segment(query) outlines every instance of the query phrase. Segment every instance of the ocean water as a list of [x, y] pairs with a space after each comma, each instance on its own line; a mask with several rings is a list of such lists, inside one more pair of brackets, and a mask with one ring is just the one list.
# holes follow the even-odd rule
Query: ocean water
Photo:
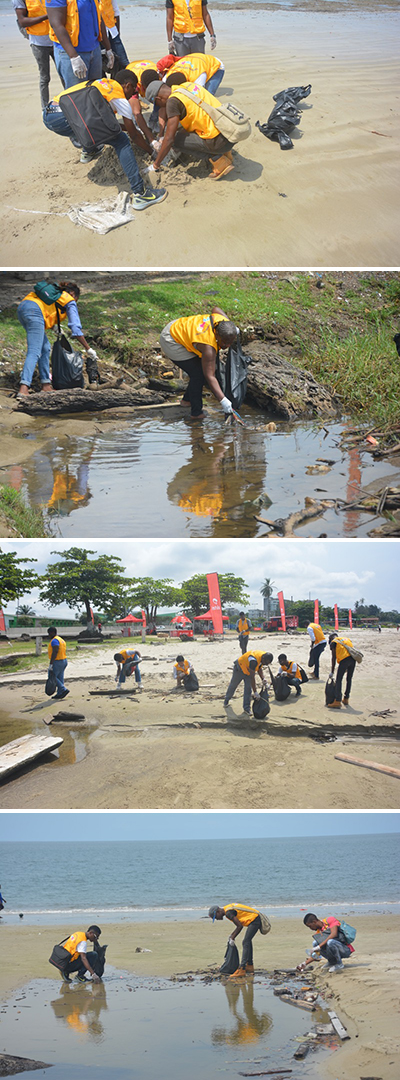
[[[94, 842], [90, 839], [73, 842], [0, 842], [0, 881], [7, 904], [2, 919], [16, 923], [21, 912], [26, 922], [38, 924], [69, 923], [87, 915], [105, 922], [192, 919], [205, 917], [210, 903], [246, 902], [276, 917], [299, 917], [304, 909], [349, 914], [400, 911], [400, 869], [398, 837], [389, 834], [359, 836], [237, 840], [140, 842]], [[101, 834], [101, 814], [95, 826]]]

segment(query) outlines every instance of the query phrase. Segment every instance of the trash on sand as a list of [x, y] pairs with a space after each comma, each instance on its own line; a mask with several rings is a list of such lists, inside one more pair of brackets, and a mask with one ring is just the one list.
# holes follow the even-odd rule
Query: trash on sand
[[273, 141], [278, 141], [281, 149], [286, 150], [293, 147], [293, 143], [290, 137], [290, 132], [300, 123], [301, 115], [298, 109], [298, 104], [303, 98], [308, 97], [311, 91], [311, 84], [307, 86], [292, 87], [278, 93], [272, 97], [276, 103], [266, 123], [262, 124], [257, 121], [255, 126], [267, 137]]
[[85, 203], [80, 206], [72, 208], [68, 213], [69, 218], [74, 224], [82, 226], [103, 235], [116, 228], [132, 221], [134, 217], [129, 192], [121, 191], [116, 198], [103, 200], [98, 203]]

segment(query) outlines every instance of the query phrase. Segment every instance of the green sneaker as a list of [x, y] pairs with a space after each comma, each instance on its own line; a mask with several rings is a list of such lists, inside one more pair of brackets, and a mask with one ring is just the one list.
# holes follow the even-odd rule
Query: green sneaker
[[86, 164], [91, 162], [97, 158], [101, 154], [103, 147], [101, 147], [91, 151], [82, 150], [80, 157], [80, 163]]
[[159, 202], [162, 202], [167, 196], [167, 191], [162, 188], [157, 189], [155, 188], [146, 188], [143, 193], [139, 194], [133, 193], [132, 198], [132, 206], [134, 210], [140, 211]]

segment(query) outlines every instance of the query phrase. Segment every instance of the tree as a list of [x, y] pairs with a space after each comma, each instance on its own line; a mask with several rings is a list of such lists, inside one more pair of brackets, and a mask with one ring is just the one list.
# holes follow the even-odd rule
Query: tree
[[34, 624], [35, 612], [33, 608], [28, 604], [22, 604], [17, 606], [16, 613], [18, 617], [18, 622], [20, 626], [29, 626]]
[[147, 622], [155, 622], [158, 607], [168, 607], [182, 604], [182, 590], [175, 586], [172, 579], [155, 579], [148, 577], [144, 577], [139, 580], [135, 580], [130, 583], [130, 587], [124, 601], [125, 605], [129, 605], [129, 610], [137, 607], [146, 611]]
[[[198, 574], [181, 583], [181, 601], [186, 609], [196, 616], [204, 612], [210, 605], [206, 574]], [[249, 601], [249, 595], [243, 591], [247, 586], [244, 580], [232, 574], [218, 574], [219, 582], [221, 605], [228, 604], [241, 604], [245, 607]]]
[[124, 570], [118, 557], [102, 555], [90, 560], [89, 555], [96, 555], [94, 551], [73, 547], [62, 553], [51, 552], [58, 555], [59, 562], [48, 566], [45, 574], [41, 579], [40, 598], [48, 607], [65, 603], [71, 608], [81, 604], [85, 607], [87, 626], [91, 625], [91, 607], [95, 604], [105, 610], [109, 601], [120, 597], [131, 583], [130, 579], [124, 577]]
[[275, 585], [269, 578], [266, 578], [262, 586], [260, 591], [262, 596], [267, 600], [266, 609], [266, 617], [268, 622], [270, 615], [270, 605], [269, 601], [272, 596]]
[[38, 560], [27, 558], [19, 559], [16, 552], [4, 553], [0, 548], [0, 606], [19, 597], [21, 595], [28, 592], [40, 583], [40, 579], [36, 572], [32, 570], [21, 570], [22, 564], [36, 561]]

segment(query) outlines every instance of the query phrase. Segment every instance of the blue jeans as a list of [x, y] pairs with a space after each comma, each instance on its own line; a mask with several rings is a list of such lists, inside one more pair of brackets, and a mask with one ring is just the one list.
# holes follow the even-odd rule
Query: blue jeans
[[19, 321], [24, 328], [27, 335], [27, 353], [20, 381], [23, 385], [30, 386], [36, 365], [38, 364], [39, 376], [42, 384], [50, 383], [50, 344], [45, 331], [45, 322], [40, 306], [33, 301], [25, 300], [18, 307], [17, 314]]
[[115, 55], [124, 67], [128, 66], [129, 61], [126, 53], [125, 48], [119, 34], [112, 38], [110, 36], [110, 41], [112, 50]]
[[[123, 131], [115, 137], [106, 139], [105, 143], [112, 146], [115, 150], [122, 168], [130, 184], [132, 192], [136, 194], [142, 194], [144, 191], [144, 186], [130, 141], [127, 135]], [[74, 133], [67, 120], [61, 111], [51, 111], [51, 106], [43, 111], [43, 122], [48, 129], [62, 136], [74, 138]]]
[[211, 94], [215, 95], [221, 83], [225, 73], [224, 69], [220, 69], [211, 76], [211, 77], [205, 84], [205, 89]]
[[[130, 667], [132, 661], [128, 659], [122, 666], [120, 673], [119, 680], [120, 685], [126, 681], [126, 671], [127, 667]], [[141, 676], [138, 663], [134, 669], [135, 680], [138, 685], [141, 685]]]
[[224, 701], [224, 705], [227, 705], [233, 696], [236, 689], [242, 680], [244, 681], [243, 700], [243, 710], [250, 713], [250, 707], [252, 687], [250, 676], [244, 673], [236, 660], [233, 667], [233, 672], [231, 680], [226, 692]]
[[[54, 48], [54, 60], [59, 75], [66, 88], [76, 85], [81, 80], [74, 74], [70, 58], [64, 49], [56, 45]], [[102, 79], [102, 57], [99, 43], [94, 50], [86, 52], [79, 50], [79, 55], [86, 65], [87, 69], [86, 79]]]
[[64, 684], [64, 672], [67, 666], [68, 662], [65, 658], [62, 660], [57, 660], [53, 661], [53, 670], [56, 681], [57, 687], [57, 696], [61, 694], [66, 688]]
[[351, 951], [349, 947], [336, 939], [331, 939], [321, 947], [320, 952], [331, 966], [336, 965], [341, 963], [342, 958], [346, 958], [351, 955]]

